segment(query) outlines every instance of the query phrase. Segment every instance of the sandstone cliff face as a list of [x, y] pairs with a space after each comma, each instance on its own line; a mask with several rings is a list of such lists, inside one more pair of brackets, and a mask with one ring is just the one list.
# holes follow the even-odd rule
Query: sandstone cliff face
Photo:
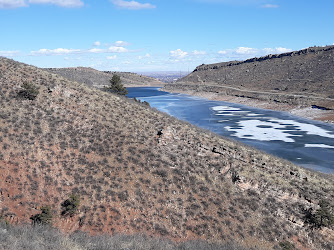
[[[179, 80], [177, 84], [183, 83], [197, 86], [218, 87], [218, 92], [222, 92], [229, 95], [244, 95], [253, 98], [283, 102], [301, 105], [318, 105], [333, 109], [334, 107], [334, 46], [329, 46], [325, 47], [315, 47], [293, 52], [285, 53], [277, 55], [270, 55], [258, 58], [252, 58], [245, 61], [237, 61], [198, 66], [191, 74]], [[173, 86], [167, 86], [166, 89], [171, 88], [177, 89], [178, 85]]]
[[[320, 199], [328, 200], [334, 206], [334, 182], [332, 177], [309, 171], [246, 146], [199, 129], [142, 105], [76, 82], [72, 82], [37, 68], [0, 57], [0, 216], [14, 223], [29, 223], [29, 216], [39, 213], [41, 205], [50, 205], [54, 212], [54, 225], [67, 232], [80, 230], [94, 234], [113, 234], [119, 232], [127, 234], [143, 233], [165, 237], [178, 241], [189, 239], [204, 239], [209, 241], [226, 242], [233, 241], [258, 249], [269, 249], [283, 241], [289, 241], [299, 248], [321, 249], [333, 247], [333, 228], [312, 230], [304, 219], [305, 211], [312, 208], [316, 211]], [[72, 217], [62, 217], [60, 204], [73, 193], [80, 196], [81, 204], [78, 213]], [[20, 99], [17, 95], [23, 82], [32, 83], [40, 89], [35, 100]]]

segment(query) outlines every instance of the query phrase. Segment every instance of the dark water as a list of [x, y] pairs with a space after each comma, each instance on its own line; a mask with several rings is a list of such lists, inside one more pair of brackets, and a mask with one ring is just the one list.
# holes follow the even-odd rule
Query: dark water
[[285, 112], [274, 111], [254, 108], [239, 104], [235, 104], [221, 101], [212, 101], [200, 98], [182, 94], [176, 94], [160, 91], [155, 87], [139, 87], [137, 88], [128, 88], [130, 98], [136, 97], [142, 101], [147, 101], [150, 105], [179, 119], [184, 120], [198, 126], [212, 131], [223, 136], [230, 137], [269, 153], [275, 155], [311, 169], [326, 173], [334, 173], [334, 125], [319, 122], [297, 117]]

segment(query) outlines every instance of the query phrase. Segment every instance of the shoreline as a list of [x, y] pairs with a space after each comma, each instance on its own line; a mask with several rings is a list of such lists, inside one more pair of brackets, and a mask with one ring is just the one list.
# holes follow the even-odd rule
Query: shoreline
[[252, 98], [232, 96], [209, 92], [200, 92], [192, 90], [164, 90], [162, 87], [162, 90], [172, 93], [180, 93], [203, 98], [216, 101], [224, 101], [233, 103], [242, 104], [248, 106], [257, 108], [268, 109], [278, 111], [284, 111], [296, 116], [328, 123], [330, 124], [334, 124], [334, 110], [323, 110], [310, 107], [301, 106], [283, 103], [272, 102], [268, 102]]
[[164, 88], [165, 85], [159, 86], [158, 86], [155, 84], [149, 85], [151, 84], [142, 84], [144, 85], [136, 84], [123, 84], [125, 88], [126, 86], [126, 88], [133, 87], [153, 87]]

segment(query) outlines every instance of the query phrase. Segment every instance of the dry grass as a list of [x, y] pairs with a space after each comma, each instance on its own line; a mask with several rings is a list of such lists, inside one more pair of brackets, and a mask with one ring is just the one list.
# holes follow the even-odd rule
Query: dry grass
[[42, 226], [37, 226], [33, 227], [25, 225], [12, 227], [13, 226], [0, 225], [0, 249], [9, 250], [19, 250], [23, 249], [28, 250], [43, 250], [47, 249], [58, 250], [121, 250], [150, 250], [194, 250], [243, 250], [244, 248], [232, 243], [224, 244], [216, 244], [203, 241], [188, 241], [180, 243], [176, 243], [169, 240], [156, 237], [151, 237], [144, 235], [127, 235], [117, 234], [112, 236], [108, 235], [90, 236], [85, 233], [79, 231], [69, 235], [64, 235], [58, 230], [53, 228]]
[[[39, 69], [0, 57], [0, 202], [0, 214], [12, 223], [28, 223], [30, 216], [37, 213], [42, 205], [50, 205], [54, 211], [53, 225], [65, 232], [83, 231], [94, 235], [119, 233], [128, 234], [142, 233], [153, 236], [161, 236], [178, 242], [193, 239], [203, 239], [212, 242], [233, 242], [258, 249], [269, 249], [286, 240], [298, 247], [320, 248], [333, 247], [333, 229], [312, 230], [303, 222], [304, 210], [312, 207], [316, 209], [319, 199], [327, 199], [334, 206], [334, 183], [331, 177], [306, 170], [238, 143], [202, 130], [133, 101], [115, 96], [62, 78]], [[81, 197], [80, 213], [70, 218], [61, 216], [61, 203], [73, 193]], [[29, 81], [39, 87], [39, 94], [34, 101], [17, 98], [17, 94], [23, 81]]]

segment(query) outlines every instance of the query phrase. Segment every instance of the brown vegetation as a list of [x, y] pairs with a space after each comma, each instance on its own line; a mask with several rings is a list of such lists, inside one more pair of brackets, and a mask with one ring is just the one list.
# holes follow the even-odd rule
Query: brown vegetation
[[[316, 212], [320, 200], [327, 200], [330, 207], [334, 206], [334, 182], [332, 177], [309, 171], [236, 142], [215, 135], [175, 119], [139, 103], [70, 81], [51, 73], [4, 58], [0, 59], [0, 214], [12, 224], [30, 222], [30, 217], [39, 213], [42, 206], [50, 206], [53, 211], [53, 225], [66, 232], [80, 230], [94, 235], [105, 233], [112, 234], [119, 233], [130, 234], [141, 233], [168, 238], [177, 241], [192, 239], [202, 239], [212, 242], [237, 242], [244, 246], [266, 249], [291, 244], [298, 248], [325, 249], [333, 248], [334, 237], [333, 226], [313, 228], [305, 221], [305, 213], [311, 208]], [[23, 82], [30, 82], [39, 88], [39, 93], [34, 100], [16, 98]], [[71, 216], [64, 216], [61, 204], [72, 195], [80, 196], [80, 208]]]

